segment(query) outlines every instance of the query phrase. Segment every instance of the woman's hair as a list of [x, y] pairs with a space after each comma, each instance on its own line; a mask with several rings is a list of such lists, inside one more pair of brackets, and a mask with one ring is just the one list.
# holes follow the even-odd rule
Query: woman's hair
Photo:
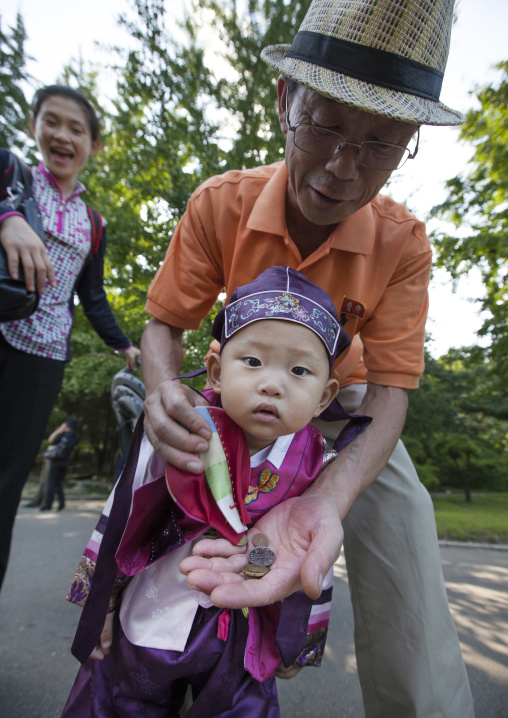
[[43, 102], [50, 97], [55, 96], [60, 96], [74, 101], [82, 107], [88, 120], [89, 125], [92, 138], [92, 141], [100, 140], [101, 131], [100, 130], [100, 123], [96, 111], [88, 99], [80, 92], [70, 87], [64, 85], [54, 84], [39, 89], [35, 94], [32, 103], [32, 112], [33, 120], [35, 121], [40, 111]]

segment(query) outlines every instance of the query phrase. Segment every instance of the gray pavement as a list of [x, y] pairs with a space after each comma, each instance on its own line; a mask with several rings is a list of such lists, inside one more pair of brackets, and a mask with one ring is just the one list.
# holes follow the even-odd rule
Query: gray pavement
[[[76, 564], [100, 512], [103, 501], [69, 499], [67, 510], [59, 513], [20, 508], [16, 522], [10, 565], [0, 597], [0, 718], [59, 718], [79, 665], [69, 652], [80, 610], [64, 600]], [[472, 688], [477, 718], [508, 718], [508, 551], [466, 546], [441, 546], [442, 561], [451, 607], [457, 626]], [[344, 562], [342, 557], [336, 565], [332, 618], [325, 659], [321, 668], [304, 670], [294, 681], [279, 681], [282, 715], [286, 718], [302, 718], [319, 714], [322, 718], [363, 718], [363, 711], [354, 655], [352, 617]]]

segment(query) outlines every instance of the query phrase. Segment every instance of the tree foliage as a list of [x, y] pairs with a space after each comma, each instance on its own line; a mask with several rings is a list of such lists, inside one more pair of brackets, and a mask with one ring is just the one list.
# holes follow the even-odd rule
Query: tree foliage
[[[476, 90], [477, 108], [470, 110], [460, 132], [460, 139], [470, 143], [474, 149], [469, 170], [447, 182], [448, 198], [431, 212], [447, 221], [453, 230], [441, 229], [432, 233], [438, 266], [445, 267], [454, 279], [466, 275], [475, 267], [480, 273], [485, 287], [477, 310], [486, 318], [478, 334], [489, 342], [486, 348], [478, 346], [453, 350], [436, 362], [427, 362], [427, 370], [422, 382], [422, 399], [430, 405], [434, 396], [438, 415], [447, 416], [447, 421], [439, 428], [440, 420], [428, 414], [420, 426], [424, 434], [431, 433], [435, 438], [424, 436], [424, 458], [439, 456], [439, 477], [442, 484], [454, 485], [463, 484], [467, 499], [470, 495], [469, 485], [497, 488], [506, 487], [507, 461], [506, 445], [508, 406], [508, 62], [498, 64], [499, 80]], [[411, 408], [409, 422], [405, 430], [414, 435], [414, 418]]]
[[29, 105], [23, 90], [23, 83], [27, 83], [30, 79], [26, 69], [26, 63], [27, 59], [24, 48], [26, 34], [22, 16], [18, 12], [15, 27], [3, 30], [0, 17], [0, 147], [17, 147], [23, 150], [27, 137], [28, 122], [29, 116]]
[[479, 334], [490, 338], [491, 343], [487, 351], [490, 359], [494, 362], [499, 380], [499, 390], [507, 386], [508, 373], [508, 88], [508, 61], [498, 64], [500, 82], [479, 89], [476, 94], [480, 107], [467, 112], [467, 120], [460, 131], [460, 138], [472, 144], [474, 149], [470, 171], [447, 181], [448, 199], [432, 211], [453, 222], [455, 229], [454, 233], [436, 232], [433, 237], [439, 266], [445, 266], [454, 278], [466, 274], [474, 267], [479, 268], [486, 291], [479, 305], [486, 317]]
[[260, 57], [261, 48], [269, 45], [290, 42], [299, 27], [310, 3], [297, 0], [266, 0], [262, 2], [249, 0], [241, 4], [234, 0], [201, 0], [193, 3], [192, 22], [197, 22], [203, 36], [209, 26], [215, 31], [214, 43], [209, 53], [209, 60], [223, 69], [218, 79], [213, 98], [217, 111], [223, 113], [225, 120], [222, 126], [223, 142], [228, 148], [224, 167], [245, 168], [280, 160], [283, 155], [283, 146], [277, 112], [276, 93], [277, 75]]
[[[259, 57], [262, 46], [288, 39], [306, 9], [301, 2], [281, 2], [249, 3], [241, 14], [234, 3], [192, 2], [178, 28], [170, 33], [166, 29], [165, 4], [162, 0], [133, 0], [135, 17], [119, 19], [132, 38], [134, 47], [126, 56], [119, 75], [113, 109], [104, 118], [103, 148], [83, 177], [90, 190], [89, 202], [108, 218], [105, 283], [115, 314], [131, 339], [137, 343], [148, 318], [144, 310], [147, 289], [164, 256], [173, 233], [192, 191], [206, 178], [232, 167], [239, 168], [281, 158], [282, 146], [276, 110], [276, 79]], [[107, 387], [100, 398], [97, 381], [88, 374], [94, 368], [85, 349], [96, 345], [90, 331], [78, 314], [72, 340], [73, 359], [66, 375], [63, 398], [82, 382], [98, 389], [94, 395], [99, 401], [107, 401]], [[198, 330], [184, 333], [184, 372], [200, 367], [209, 345], [211, 322], [219, 304]], [[77, 85], [82, 89], [87, 83], [79, 72]], [[224, 73], [217, 73], [217, 62], [221, 61]], [[190, 383], [201, 387], [204, 381], [196, 379]]]
[[[85, 169], [82, 179], [90, 190], [86, 200], [108, 219], [105, 287], [119, 325], [136, 345], [149, 318], [144, 309], [148, 286], [161, 263], [190, 194], [205, 178], [232, 168], [244, 168], [281, 159], [283, 150], [276, 103], [276, 74], [259, 58], [262, 47], [290, 41], [308, 8], [309, 0], [193, 0], [185, 5], [181, 23], [168, 26], [165, 0], [131, 0], [134, 13], [119, 20], [131, 37], [130, 50], [112, 58], [117, 71], [117, 92], [102, 109], [103, 148]], [[434, 235], [439, 263], [457, 277], [475, 265], [481, 269], [486, 289], [482, 306], [489, 315], [481, 333], [493, 338], [487, 355], [476, 348], [456, 350], [437, 360], [427, 356], [427, 369], [418, 392], [412, 392], [404, 438], [424, 483], [430, 487], [464, 487], [464, 470], [470, 486], [500, 488], [506, 483], [507, 360], [506, 271], [507, 170], [507, 62], [500, 84], [478, 91], [481, 108], [470, 113], [460, 136], [476, 148], [470, 173], [448, 182], [449, 198], [438, 211], [455, 225], [456, 231]], [[72, 355], [52, 424], [60, 423], [65, 412], [82, 417], [84, 437], [94, 449], [97, 473], [112, 475], [117, 440], [110, 398], [111, 379], [124, 364], [95, 334], [78, 305], [72, 336]], [[0, 35], [0, 70], [5, 81], [0, 89], [2, 143], [30, 147], [24, 128], [28, 105], [20, 89], [25, 79], [24, 31], [21, 16], [10, 35]], [[184, 332], [184, 372], [200, 367], [209, 345], [212, 320], [221, 303], [217, 303], [199, 330]], [[97, 88], [98, 70], [84, 61], [63, 69], [62, 81], [101, 101]], [[451, 457], [459, 436], [471, 448], [466, 469], [463, 456]], [[190, 382], [200, 389], [203, 378]], [[442, 441], [450, 436], [456, 439], [447, 445]]]
[[[409, 408], [403, 435], [404, 442], [416, 466], [421, 480], [429, 489], [458, 488], [465, 491], [466, 500], [470, 500], [472, 488], [498, 490], [506, 490], [508, 483], [508, 454], [506, 450], [506, 439], [508, 432], [508, 424], [505, 413], [506, 407], [499, 399], [497, 392], [497, 378], [492, 364], [481, 350], [474, 348], [451, 349], [445, 356], [435, 359], [426, 353], [426, 370], [420, 381], [420, 389], [409, 393]], [[497, 404], [498, 414], [494, 415], [493, 407]]]

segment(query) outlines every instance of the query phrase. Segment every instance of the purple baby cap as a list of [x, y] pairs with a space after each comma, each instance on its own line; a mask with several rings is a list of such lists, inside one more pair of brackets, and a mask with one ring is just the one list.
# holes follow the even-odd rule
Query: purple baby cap
[[212, 329], [212, 336], [221, 343], [221, 351], [226, 342], [239, 330], [256, 321], [271, 319], [290, 321], [304, 325], [318, 335], [324, 344], [328, 354], [331, 372], [335, 360], [350, 344], [349, 337], [339, 323], [335, 307], [328, 293], [310, 281], [307, 277], [293, 269], [283, 266], [275, 266], [264, 271], [252, 282], [237, 288], [231, 296], [228, 304], [220, 310], [215, 319]]

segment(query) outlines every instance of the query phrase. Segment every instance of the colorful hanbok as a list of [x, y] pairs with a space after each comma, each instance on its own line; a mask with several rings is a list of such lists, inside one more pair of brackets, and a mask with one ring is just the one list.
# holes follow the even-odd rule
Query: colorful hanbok
[[[67, 599], [85, 607], [72, 650], [83, 662], [63, 714], [63, 718], [149, 716], [178, 716], [187, 688], [191, 686], [194, 701], [186, 715], [190, 718], [212, 716], [276, 718], [280, 715], [274, 673], [282, 659], [284, 665], [319, 666], [324, 649], [330, 610], [333, 574], [327, 575], [320, 598], [313, 602], [301, 591], [273, 605], [245, 610], [222, 609], [212, 605], [207, 596], [190, 588], [178, 568], [182, 559], [191, 554], [194, 542], [212, 529], [235, 543], [250, 524], [278, 503], [301, 494], [335, 455], [312, 424], [293, 435], [278, 438], [271, 446], [250, 457], [245, 436], [220, 407], [204, 408], [214, 432], [207, 454], [202, 456], [206, 470], [201, 476], [189, 475], [166, 464], [153, 450], [139, 426], [123, 473], [109, 500], [81, 560]], [[115, 575], [110, 574], [107, 601], [102, 590], [91, 591], [92, 583], [107, 583], [108, 571], [101, 568], [111, 550], [100, 546], [117, 511], [115, 495], [123, 481], [122, 492], [130, 491], [128, 517], [114, 543]], [[113, 647], [103, 662], [85, 658], [90, 654], [90, 636], [103, 624], [108, 606], [116, 610]], [[206, 391], [209, 400], [216, 396]]]

